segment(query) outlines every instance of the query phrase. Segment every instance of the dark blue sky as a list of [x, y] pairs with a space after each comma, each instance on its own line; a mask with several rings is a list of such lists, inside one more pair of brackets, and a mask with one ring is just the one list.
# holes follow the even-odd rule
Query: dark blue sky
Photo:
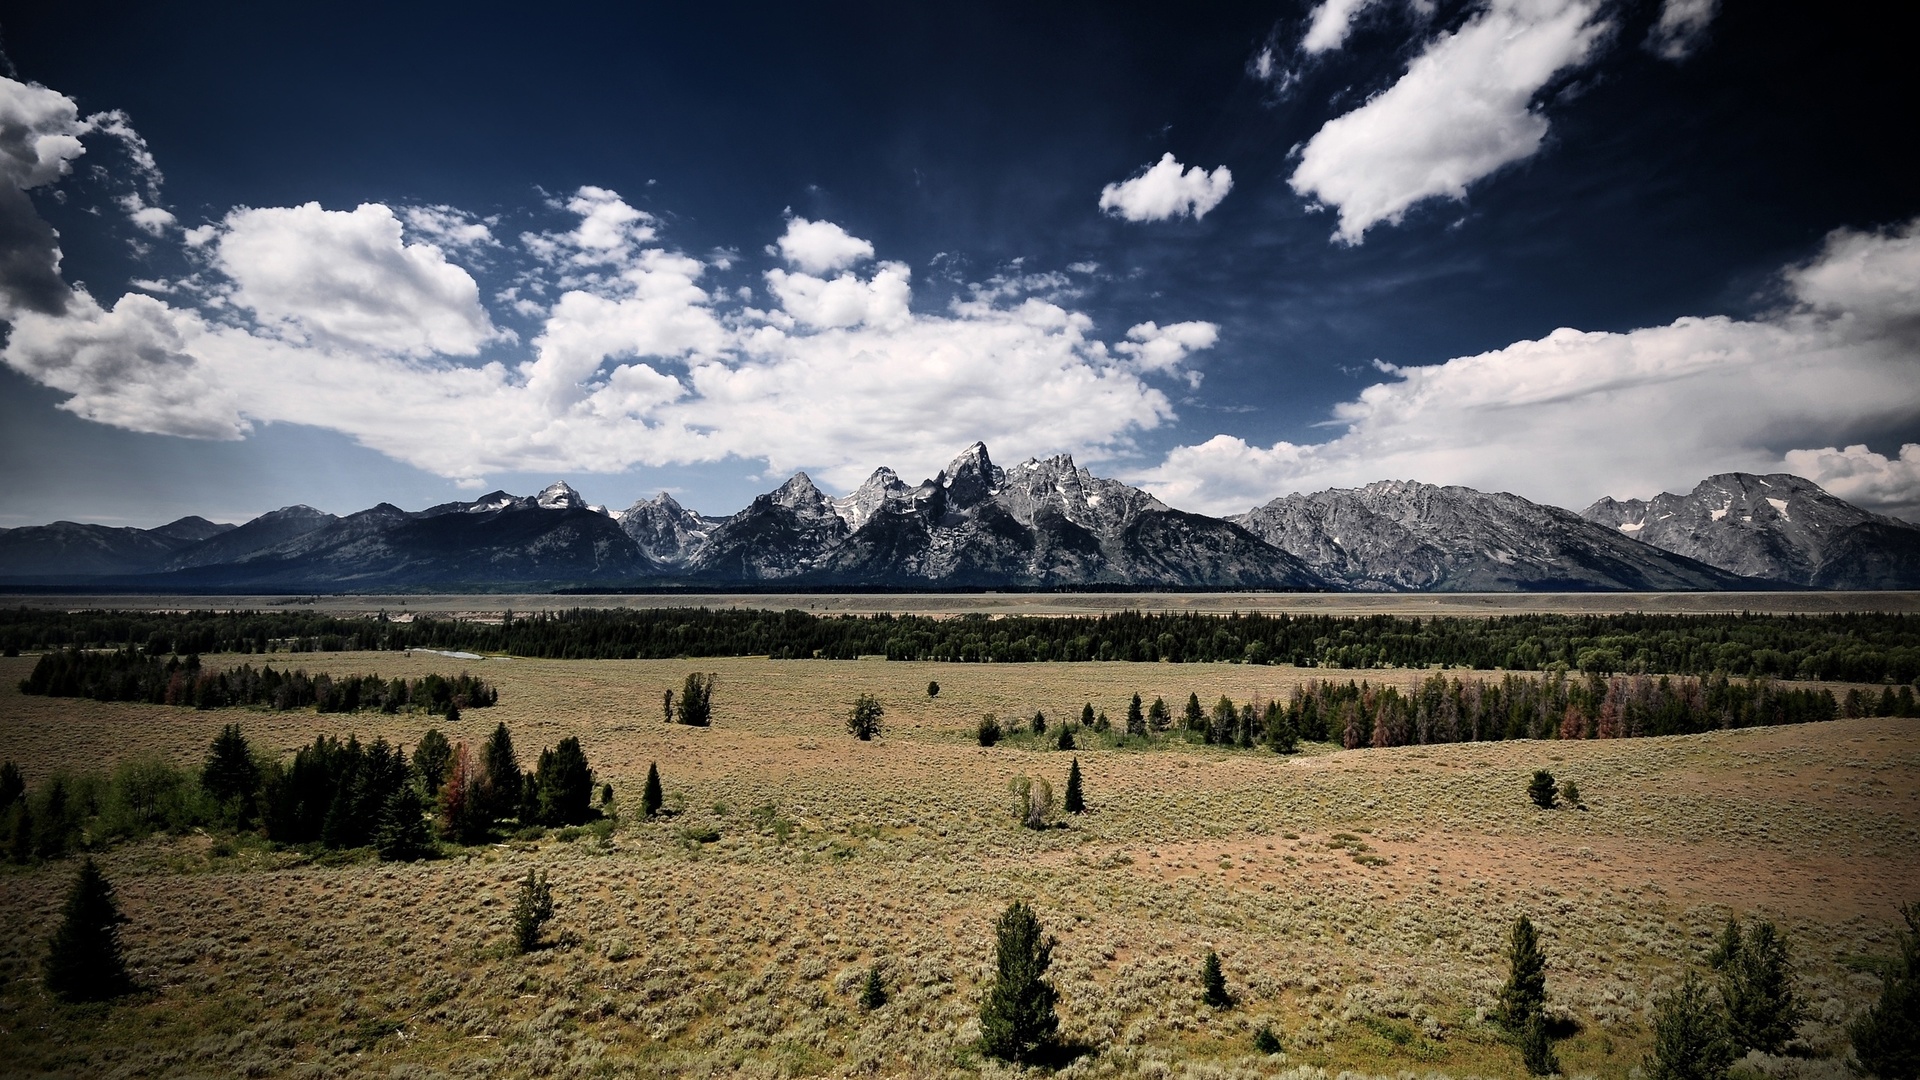
[[[1413, 456], [1331, 449], [1296, 469], [1273, 446], [1317, 447], [1349, 430], [1332, 412], [1373, 383], [1407, 386], [1373, 365], [1432, 366], [1571, 329], [1620, 334], [1700, 315], [1777, 328], [1812, 295], [1783, 283], [1782, 270], [1821, 258], [1835, 229], [1888, 240], [1920, 210], [1920, 178], [1907, 159], [1920, 118], [1909, 13], [1898, 26], [1879, 6], [1737, 3], [1715, 12], [1684, 58], [1663, 58], [1643, 44], [1662, 9], [1654, 3], [1593, 4], [1594, 41], [1526, 99], [1549, 128], [1536, 151], [1339, 243], [1335, 215], [1290, 185], [1316, 132], [1392, 88], [1438, 41], [1490, 16], [1484, 3], [1420, 8], [1386, 0], [1363, 9], [1341, 48], [1310, 57], [1299, 48], [1313, 5], [670, 5], [27, 5], [0, 20], [14, 75], [74, 100], [80, 116], [122, 109], [164, 173], [158, 200], [184, 229], [227, 222], [237, 207], [451, 206], [489, 220], [497, 245], [448, 258], [472, 274], [492, 325], [518, 334], [439, 363], [524, 362], [551, 312], [511, 310], [497, 292], [527, 278], [520, 234], [566, 231], [578, 220], [556, 205], [588, 185], [656, 218], [659, 247], [709, 262], [698, 284], [714, 296], [753, 288], [741, 305], [771, 310], [765, 274], [790, 262], [767, 252], [793, 218], [831, 222], [872, 244], [874, 260], [907, 264], [915, 315], [937, 315], [996, 275], [1063, 274], [1028, 291], [1091, 319], [1088, 337], [1116, 346], [1136, 323], [1212, 323], [1217, 339], [1172, 367], [1135, 373], [1170, 406], [1154, 420], [1121, 410], [1106, 435], [1029, 424], [990, 434], [998, 456], [1069, 450], [1197, 509], [1238, 507], [1302, 484], [1395, 477], [1466, 482], [1580, 506], [1610, 484], [1684, 484], [1716, 469], [1762, 467], [1796, 451], [1868, 449], [1815, 478], [1874, 506], [1906, 509], [1899, 451], [1920, 438], [1920, 405], [1873, 389], [1914, 370], [1905, 332], [1864, 360], [1858, 408], [1843, 401], [1651, 450], [1568, 481], [1467, 457], [1474, 437], [1435, 444], [1431, 421], [1406, 436]], [[524, 491], [565, 475], [591, 499], [621, 505], [666, 486], [706, 512], [729, 512], [797, 466], [840, 488], [875, 464], [924, 473], [930, 450], [903, 435], [893, 458], [885, 432], [838, 459], [831, 431], [791, 444], [727, 435], [728, 451], [615, 456], [611, 472], [509, 456], [462, 478], [351, 424], [236, 408], [256, 421], [239, 442], [183, 438], [176, 422], [94, 422], [55, 408], [75, 392], [39, 366], [0, 369], [0, 525], [70, 518], [151, 525], [189, 511], [230, 518], [300, 501], [341, 513], [383, 500], [420, 507], [479, 483]], [[66, 179], [32, 189], [33, 206], [58, 230], [64, 276], [106, 307], [142, 281], [212, 276], [197, 249], [132, 229], [114, 207], [126, 186], [119, 149], [91, 133]], [[1169, 153], [1184, 167], [1231, 169], [1232, 190], [1203, 216], [1136, 221], [1100, 210], [1099, 195]], [[1583, 385], [1580, 423], [1644, 442], [1631, 396]], [[1458, 411], [1460, 429], [1504, 423], [1498, 408]], [[1179, 456], [1225, 434], [1248, 452]], [[989, 354], [966, 379], [992, 385], [1004, 370]], [[1298, 80], [1259, 77], [1262, 49]], [[685, 356], [652, 367], [693, 384]], [[772, 409], [824, 408], [831, 403], [793, 396]], [[884, 392], [848, 407], [887, 411]]]

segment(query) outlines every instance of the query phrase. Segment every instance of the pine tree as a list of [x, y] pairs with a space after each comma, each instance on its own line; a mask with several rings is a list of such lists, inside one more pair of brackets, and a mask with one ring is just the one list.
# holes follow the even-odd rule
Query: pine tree
[[1509, 978], [1500, 993], [1495, 1012], [1496, 1021], [1512, 1036], [1522, 1037], [1530, 1020], [1543, 1011], [1546, 996], [1545, 977], [1546, 958], [1539, 947], [1537, 933], [1529, 918], [1523, 915], [1517, 919], [1513, 927], [1508, 954], [1510, 971]]
[[1032, 718], [1030, 727], [1033, 734], [1039, 735], [1045, 733], [1047, 729], [1047, 722], [1043, 711], [1037, 711]]
[[1646, 1080], [1724, 1080], [1736, 1055], [1726, 1031], [1724, 1015], [1696, 974], [1689, 972], [1681, 986], [1655, 1003], [1655, 1044], [1643, 1067]]
[[663, 793], [656, 763], [650, 763], [642, 797], [642, 817], [651, 819], [659, 813], [663, 803]]
[[44, 967], [44, 984], [51, 993], [66, 1001], [97, 1001], [119, 996], [131, 988], [119, 945], [118, 928], [125, 920], [116, 903], [113, 889], [90, 856], [82, 863], [64, 904], [62, 922], [52, 939]]
[[859, 1002], [864, 1010], [871, 1011], [878, 1009], [885, 1005], [888, 999], [888, 995], [880, 973], [878, 962], [870, 966], [865, 979]]
[[436, 729], [429, 729], [422, 737], [412, 756], [412, 764], [426, 798], [431, 799], [437, 796], [446, 777], [452, 754], [452, 746], [443, 734]]
[[676, 709], [676, 717], [679, 723], [690, 726], [709, 726], [711, 722], [711, 702], [717, 676], [710, 674], [689, 673], [685, 678]]
[[979, 722], [977, 730], [977, 741], [981, 747], [991, 747], [999, 741], [1003, 734], [1001, 726], [997, 718], [994, 714], [989, 713], [982, 716]]
[[1730, 916], [1722, 931], [1714, 949], [1707, 957], [1707, 963], [1713, 970], [1723, 970], [1738, 957], [1742, 942], [1742, 928], [1738, 918]]
[[1129, 736], [1142, 737], [1147, 734], [1147, 722], [1142, 707], [1142, 700], [1139, 694], [1134, 693], [1128, 707], [1125, 725], [1125, 733]]
[[1898, 937], [1896, 952], [1883, 971], [1880, 1000], [1850, 1023], [1847, 1031], [1854, 1049], [1850, 1063], [1857, 1071], [1886, 1080], [1911, 1080], [1920, 1075], [1920, 904], [1909, 904], [1900, 909], [1908, 928]]
[[215, 800], [237, 827], [245, 828], [253, 820], [261, 779], [258, 767], [254, 761], [248, 744], [237, 724], [226, 724], [213, 742], [201, 775], [202, 788]]
[[1216, 951], [1210, 948], [1203, 961], [1201, 974], [1202, 992], [1202, 1001], [1210, 1007], [1221, 1010], [1229, 1009], [1233, 1003], [1232, 997], [1228, 993], [1220, 959]]
[[1081, 772], [1076, 757], [1072, 761], [1063, 800], [1063, 808], [1067, 813], [1078, 814], [1084, 812], [1085, 806], [1083, 797]]
[[1729, 1033], [1737, 1052], [1753, 1048], [1776, 1056], [1784, 1051], [1806, 1009], [1793, 990], [1793, 973], [1788, 943], [1770, 921], [1760, 920], [1744, 932], [1738, 951], [1722, 969], [1720, 990], [1727, 1012]]
[[481, 760], [485, 796], [483, 810], [490, 819], [516, 815], [519, 808], [522, 779], [510, 733], [503, 721], [496, 728], [483, 748]]
[[527, 877], [520, 883], [511, 917], [515, 946], [520, 953], [532, 952], [537, 946], [541, 928], [553, 915], [554, 907], [548, 882], [545, 873], [529, 870]]
[[1256, 1052], [1262, 1054], [1275, 1054], [1280, 1052], [1283, 1048], [1281, 1041], [1270, 1025], [1263, 1024], [1255, 1033], [1253, 1037], [1253, 1046]]
[[1061, 724], [1056, 740], [1056, 749], [1067, 751], [1075, 749], [1075, 742], [1072, 728], [1065, 724]]
[[433, 849], [424, 821], [424, 810], [418, 793], [411, 784], [403, 784], [396, 789], [388, 799], [383, 811], [375, 842], [378, 855], [383, 861], [414, 861], [425, 857]]
[[1163, 733], [1169, 728], [1171, 720], [1169, 711], [1163, 698], [1157, 697], [1149, 708], [1147, 714], [1148, 730], [1153, 733]]
[[883, 733], [882, 719], [885, 711], [881, 704], [873, 695], [864, 693], [857, 697], [848, 715], [847, 723], [848, 731], [863, 741], [869, 741]]
[[1197, 692], [1191, 692], [1185, 708], [1185, 725], [1187, 731], [1198, 733], [1205, 732], [1207, 728], [1205, 715], [1197, 696]]
[[577, 737], [569, 736], [553, 748], [543, 751], [537, 765], [533, 789], [537, 795], [537, 820], [546, 825], [576, 825], [586, 822], [592, 813], [591, 805], [595, 782], [594, 775]]
[[1543, 1013], [1536, 1012], [1528, 1020], [1520, 1040], [1523, 1063], [1531, 1076], [1550, 1076], [1560, 1072], [1560, 1064], [1551, 1042], [1546, 1019]]
[[1089, 701], [1083, 705], [1083, 709], [1080, 718], [1080, 723], [1082, 727], [1091, 729], [1096, 721], [1095, 709]]
[[1032, 1064], [1053, 1046], [1059, 1024], [1055, 1008], [1057, 993], [1046, 977], [1055, 941], [1044, 934], [1037, 917], [1024, 901], [1013, 901], [996, 923], [997, 974], [983, 1001], [981, 1011], [981, 1049], [986, 1055], [1022, 1064]]
[[1544, 769], [1535, 771], [1526, 791], [1530, 799], [1541, 809], [1552, 809], [1555, 805], [1556, 787], [1554, 778], [1550, 772]]

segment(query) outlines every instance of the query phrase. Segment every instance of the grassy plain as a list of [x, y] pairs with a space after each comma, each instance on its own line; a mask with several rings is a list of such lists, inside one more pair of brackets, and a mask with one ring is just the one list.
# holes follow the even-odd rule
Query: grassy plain
[[[123, 936], [143, 992], [113, 1007], [56, 1007], [37, 987], [37, 963], [73, 865], [0, 870], [0, 1070], [10, 1075], [219, 1076], [923, 1075], [999, 1073], [969, 1050], [992, 957], [992, 920], [1011, 898], [1028, 898], [1053, 934], [1064, 1036], [1091, 1049], [1066, 1075], [1227, 1076], [1340, 1073], [1521, 1077], [1518, 1055], [1480, 1021], [1505, 975], [1503, 948], [1512, 918], [1527, 913], [1543, 931], [1551, 1009], [1570, 1023], [1558, 1053], [1569, 1075], [1626, 1076], [1648, 1047], [1647, 1002], [1703, 958], [1728, 913], [1774, 917], [1790, 935], [1813, 1016], [1801, 1031], [1817, 1056], [1752, 1062], [1771, 1075], [1841, 1076], [1842, 1023], [1877, 993], [1869, 958], [1889, 951], [1897, 904], [1920, 893], [1920, 725], [1892, 718], [1610, 743], [1529, 742], [1277, 755], [1185, 745], [1153, 750], [1079, 750], [1091, 812], [1045, 833], [1015, 826], [1007, 783], [1023, 773], [1063, 787], [1070, 754], [974, 743], [979, 715], [1070, 717], [1088, 700], [1118, 721], [1130, 696], [1270, 698], [1321, 672], [1229, 665], [1103, 664], [957, 665], [876, 662], [455, 660], [418, 652], [279, 656], [309, 670], [415, 677], [469, 667], [500, 688], [499, 706], [468, 712], [452, 736], [477, 745], [499, 720], [511, 727], [523, 762], [572, 733], [624, 808], [636, 807], [648, 763], [657, 760], [674, 815], [649, 823], [625, 813], [610, 835], [505, 842], [410, 866], [320, 859], [198, 836], [141, 842], [103, 857], [130, 921]], [[32, 659], [0, 659], [0, 757], [20, 762], [30, 781], [148, 751], [197, 764], [220, 723], [237, 718], [255, 745], [285, 754], [322, 732], [415, 743], [428, 718], [191, 710], [29, 698], [14, 689]], [[557, 908], [548, 948], [522, 958], [504, 949], [513, 885], [532, 866], [550, 872]], [[660, 695], [694, 669], [719, 674], [712, 729], [663, 724]], [[1587, 809], [1536, 810], [1524, 798], [1525, 779], [1539, 766], [1579, 783]], [[1218, 1013], [1198, 1002], [1200, 956], [1218, 948], [1238, 1007]], [[865, 744], [845, 734], [844, 711], [864, 691], [886, 703], [885, 736]], [[872, 1014], [857, 1006], [861, 978], [878, 962], [894, 997]], [[1283, 1055], [1256, 1055], [1250, 1037], [1264, 1023], [1282, 1037]], [[1420, 671], [1339, 672], [1404, 685]]]

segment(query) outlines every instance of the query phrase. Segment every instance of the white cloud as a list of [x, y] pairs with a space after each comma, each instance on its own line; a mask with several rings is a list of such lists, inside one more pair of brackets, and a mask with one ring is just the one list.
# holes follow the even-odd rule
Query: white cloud
[[0, 318], [10, 318], [22, 311], [57, 313], [63, 310], [69, 294], [59, 272], [61, 257], [57, 234], [35, 209], [27, 191], [53, 183], [68, 173], [72, 161], [86, 152], [80, 138], [87, 130], [72, 99], [45, 87], [0, 76]]
[[815, 221], [794, 217], [789, 220], [786, 231], [777, 241], [777, 248], [782, 258], [806, 274], [819, 275], [853, 266], [874, 256], [874, 248], [870, 241], [848, 234], [840, 225], [826, 221]]
[[463, 250], [497, 246], [498, 242], [494, 237], [487, 222], [457, 208], [442, 205], [407, 207], [402, 214], [409, 230], [417, 236], [443, 248]]
[[388, 206], [366, 203], [352, 211], [329, 211], [310, 203], [295, 208], [237, 209], [226, 216], [216, 249], [216, 263], [233, 282], [233, 300], [265, 323], [323, 344], [345, 344], [416, 356], [431, 354], [470, 355], [498, 335], [479, 302], [477, 284], [465, 270], [446, 261], [439, 247], [403, 242], [401, 222]]
[[1557, 73], [1585, 62], [1610, 25], [1599, 19], [1596, 0], [1493, 0], [1489, 7], [1457, 30], [1431, 40], [1392, 87], [1353, 111], [1327, 122], [1306, 144], [1290, 183], [1294, 191], [1339, 210], [1338, 240], [1358, 244], [1367, 230], [1381, 221], [1396, 225], [1413, 205], [1432, 197], [1464, 199], [1468, 185], [1537, 152], [1548, 132], [1548, 120], [1533, 108], [1533, 98]]
[[1127, 340], [1116, 345], [1115, 351], [1133, 358], [1138, 368], [1144, 371], [1168, 372], [1177, 368], [1191, 352], [1211, 348], [1218, 340], [1218, 325], [1209, 322], [1191, 321], [1160, 326], [1153, 322], [1145, 322], [1131, 327], [1126, 335]]
[[1232, 189], [1232, 174], [1226, 166], [1219, 166], [1210, 173], [1197, 166], [1184, 168], [1169, 151], [1156, 163], [1126, 181], [1107, 185], [1101, 190], [1099, 208], [1133, 222], [1156, 221], [1182, 216], [1199, 219], [1219, 204]]
[[1891, 458], [1872, 451], [1865, 444], [1789, 451], [1783, 458], [1784, 470], [1812, 480], [1833, 494], [1854, 503], [1914, 522], [1920, 522], [1920, 444], [1908, 443], [1901, 447], [1897, 457]]
[[784, 311], [809, 328], [839, 328], [863, 325], [894, 327], [909, 319], [910, 269], [900, 262], [881, 262], [865, 282], [849, 272], [830, 279], [775, 269], [766, 274], [768, 285]]
[[1904, 484], [1905, 465], [1880, 468], [1858, 453], [1839, 463], [1833, 451], [1784, 450], [1846, 442], [1851, 437], [1920, 422], [1920, 360], [1911, 337], [1920, 301], [1897, 278], [1920, 255], [1920, 229], [1913, 223], [1882, 234], [1835, 232], [1817, 259], [1786, 274], [1796, 305], [1760, 319], [1691, 318], [1622, 334], [1561, 329], [1543, 338], [1429, 366], [1381, 369], [1389, 376], [1333, 410], [1340, 434], [1322, 443], [1258, 446], [1227, 434], [1175, 450], [1159, 465], [1134, 476], [1172, 504], [1212, 512], [1236, 512], [1283, 494], [1398, 477], [1500, 490], [1577, 509], [1598, 497], [1684, 489], [1715, 472], [1821, 469], [1823, 477], [1843, 475], [1842, 464], [1863, 478], [1854, 489], [1869, 506], [1893, 507], [1920, 504], [1920, 488]]
[[1339, 49], [1343, 46], [1357, 17], [1376, 0], [1322, 0], [1310, 14], [1308, 28], [1301, 41], [1301, 50], [1310, 56]]
[[1659, 16], [1649, 33], [1646, 44], [1649, 49], [1664, 59], [1675, 61], [1683, 60], [1697, 49], [1717, 12], [1718, 0], [1663, 0]]

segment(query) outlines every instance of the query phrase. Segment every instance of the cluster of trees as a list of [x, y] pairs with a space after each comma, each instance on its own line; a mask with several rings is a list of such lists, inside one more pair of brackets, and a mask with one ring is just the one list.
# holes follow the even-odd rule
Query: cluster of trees
[[1655, 672], [1907, 684], [1920, 677], [1920, 616], [1901, 614], [1744, 615], [1518, 615], [1493, 618], [1166, 613], [1125, 612], [1098, 616], [939, 619], [912, 615], [831, 616], [739, 609], [578, 610], [505, 618], [497, 625], [420, 615], [404, 623], [375, 617], [343, 618], [296, 612], [167, 614], [18, 610], [0, 613], [0, 641], [9, 649], [134, 646], [155, 652], [451, 648], [549, 658], [664, 658], [750, 655], [839, 659], [882, 653], [891, 659], [990, 662], [1105, 660], [1274, 663], [1348, 668], [1378, 666], [1577, 671], [1602, 675]]
[[374, 675], [310, 676], [303, 670], [258, 669], [246, 664], [223, 671], [204, 670], [198, 655], [162, 657], [131, 648], [99, 652], [68, 648], [42, 655], [19, 688], [26, 694], [210, 708], [234, 706], [262, 706], [276, 710], [316, 707], [319, 712], [351, 712], [374, 708], [390, 714], [413, 708], [444, 716], [461, 709], [491, 706], [497, 702], [497, 690], [465, 672], [451, 678], [435, 674], [416, 680], [386, 679]]
[[[55, 774], [31, 793], [14, 762], [0, 763], [0, 829], [9, 859], [20, 863], [56, 858], [77, 847], [97, 847], [162, 831], [183, 832], [202, 827], [257, 833], [275, 844], [343, 849], [373, 847], [384, 860], [412, 860], [432, 854], [434, 830], [446, 840], [468, 843], [487, 841], [501, 822], [553, 827], [585, 824], [595, 818], [595, 775], [577, 738], [571, 736], [542, 751], [533, 770], [522, 773], [508, 727], [499, 724], [477, 753], [431, 729], [410, 753], [379, 738], [368, 744], [321, 735], [286, 762], [255, 752], [236, 723], [223, 726], [198, 774], [149, 757], [122, 762], [110, 776]], [[657, 798], [658, 778], [651, 778], [650, 793]]]

